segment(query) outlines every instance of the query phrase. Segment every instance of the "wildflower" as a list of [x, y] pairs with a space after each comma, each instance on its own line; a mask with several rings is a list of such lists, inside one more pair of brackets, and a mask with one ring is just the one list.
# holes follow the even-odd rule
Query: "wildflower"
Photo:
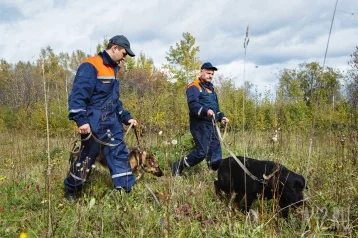
[[80, 167], [81, 165], [81, 163], [77, 163], [76, 166], [76, 167]]
[[96, 167], [94, 164], [90, 167], [93, 169]]
[[27, 238], [27, 234], [25, 232], [21, 232], [19, 236], [19, 238]]
[[158, 134], [158, 135], [162, 135], [163, 133], [163, 131], [159, 131]]
[[171, 142], [171, 144], [176, 145], [177, 144], [177, 140], [173, 139]]
[[91, 169], [86, 169], [86, 173], [88, 173], [90, 170]]
[[6, 179], [6, 176], [2, 176], [1, 178], [0, 176], [0, 181], [2, 181]]

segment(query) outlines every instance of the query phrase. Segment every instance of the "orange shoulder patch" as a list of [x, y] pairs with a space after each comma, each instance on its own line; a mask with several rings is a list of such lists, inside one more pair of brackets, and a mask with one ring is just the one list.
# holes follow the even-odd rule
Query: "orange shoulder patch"
[[200, 85], [200, 81], [201, 80], [197, 79], [196, 80], [187, 85], [187, 89], [188, 89], [193, 86], [197, 87], [197, 88], [201, 93], [202, 89]]
[[100, 64], [102, 62], [102, 58], [99, 56], [98, 55], [88, 58], [85, 60], [83, 61], [85, 62], [92, 63], [90, 64], [96, 65]]
[[85, 60], [84, 62], [86, 62], [90, 63], [97, 69], [98, 73], [97, 77], [98, 76], [104, 76], [112, 78], [114, 78], [114, 70], [112, 67], [104, 65], [103, 63], [103, 59], [99, 56], [98, 55], [93, 57], [92, 57]]

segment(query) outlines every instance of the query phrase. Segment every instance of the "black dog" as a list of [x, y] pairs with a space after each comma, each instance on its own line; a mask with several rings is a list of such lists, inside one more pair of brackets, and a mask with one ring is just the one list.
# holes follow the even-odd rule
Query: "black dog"
[[[239, 206], [242, 211], [248, 212], [254, 200], [258, 199], [258, 193], [268, 200], [275, 197], [279, 201], [279, 205], [282, 210], [280, 215], [287, 220], [289, 212], [289, 207], [291, 206], [295, 208], [299, 206], [303, 203], [303, 190], [305, 186], [305, 180], [303, 176], [287, 169], [285, 166], [271, 161], [262, 161], [249, 158], [245, 158], [245, 163], [243, 157], [239, 156], [237, 158], [242, 162], [250, 173], [257, 177], [259, 181], [253, 179], [247, 174], [243, 170], [233, 157], [222, 160], [222, 161], [218, 170], [218, 180], [214, 182], [217, 195], [221, 195], [221, 191], [227, 194], [236, 193], [235, 202], [238, 206], [245, 195], [245, 182], [244, 177], [246, 174], [246, 197], [247, 205], [243, 205]], [[263, 179], [264, 175], [267, 180]]]

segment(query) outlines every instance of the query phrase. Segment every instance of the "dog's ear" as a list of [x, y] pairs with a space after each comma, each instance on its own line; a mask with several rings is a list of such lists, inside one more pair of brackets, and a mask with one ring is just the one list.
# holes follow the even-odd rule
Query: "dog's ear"
[[148, 159], [148, 153], [145, 151], [141, 151], [140, 154], [143, 162], [145, 165], [145, 161], [149, 160]]
[[135, 157], [135, 156], [137, 152], [137, 151], [133, 149], [134, 150], [130, 150], [129, 157]]

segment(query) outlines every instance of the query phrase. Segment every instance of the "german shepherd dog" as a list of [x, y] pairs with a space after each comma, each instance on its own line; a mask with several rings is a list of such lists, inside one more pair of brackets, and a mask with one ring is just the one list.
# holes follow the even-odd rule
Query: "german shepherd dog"
[[[216, 193], [221, 197], [221, 191], [228, 195], [234, 192], [236, 193], [235, 202], [240, 208], [240, 210], [248, 212], [254, 200], [257, 200], [259, 194], [268, 200], [276, 198], [281, 209], [281, 214], [283, 218], [288, 219], [289, 211], [290, 207], [296, 208], [303, 203], [304, 198], [303, 191], [306, 185], [305, 180], [303, 176], [292, 171], [280, 164], [272, 161], [258, 160], [240, 156], [237, 157], [253, 175], [259, 179], [266, 179], [264, 180], [258, 181], [251, 178], [232, 157], [225, 159], [223, 159], [218, 170], [218, 179], [214, 182]], [[242, 204], [242, 200], [246, 195], [246, 204]], [[245, 176], [246, 178], [246, 186], [245, 183]]]
[[[129, 161], [132, 171], [133, 172], [137, 173], [136, 180], [140, 179], [143, 176], [144, 172], [150, 173], [158, 177], [164, 176], [163, 175], [163, 173], [161, 169], [158, 161], [152, 153], [148, 153], [145, 151], [140, 151], [138, 148], [134, 147], [130, 147], [128, 148], [129, 152]], [[102, 166], [107, 167], [108, 167], [107, 162], [103, 154], [100, 154], [97, 158], [97, 160]]]

